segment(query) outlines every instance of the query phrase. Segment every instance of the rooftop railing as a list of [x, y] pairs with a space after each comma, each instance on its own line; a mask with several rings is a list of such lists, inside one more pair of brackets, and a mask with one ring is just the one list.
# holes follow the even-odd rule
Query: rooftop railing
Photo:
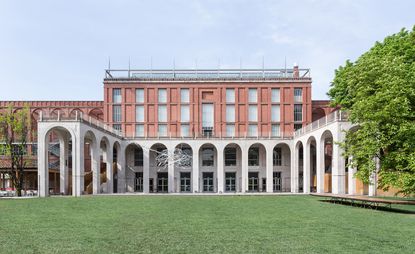
[[180, 69], [167, 69], [147, 70], [113, 69], [109, 69], [105, 70], [105, 79], [126, 79], [149, 80], [228, 80], [250, 80], [263, 79], [267, 80], [278, 79], [310, 79], [310, 69], [301, 69], [296, 68], [292, 69], [204, 69], [198, 70], [194, 69], [190, 70]]
[[343, 122], [348, 121], [348, 116], [347, 112], [339, 110], [338, 110], [329, 114], [324, 117], [317, 120], [296, 131], [295, 130], [294, 136], [295, 138], [300, 136], [311, 132], [315, 130], [326, 126], [331, 123], [336, 122]]

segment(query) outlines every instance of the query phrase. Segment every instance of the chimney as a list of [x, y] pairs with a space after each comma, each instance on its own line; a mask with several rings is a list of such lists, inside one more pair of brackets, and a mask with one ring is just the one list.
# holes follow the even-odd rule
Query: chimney
[[299, 68], [297, 63], [294, 63], [293, 70], [293, 78], [299, 78]]

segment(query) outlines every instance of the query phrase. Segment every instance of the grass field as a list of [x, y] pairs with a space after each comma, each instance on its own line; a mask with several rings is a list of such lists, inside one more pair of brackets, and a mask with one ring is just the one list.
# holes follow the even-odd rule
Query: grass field
[[63, 198], [51, 198], [12, 200], [0, 199], [0, 253], [9, 253], [169, 253], [346, 253], [413, 253], [415, 249], [415, 215], [372, 210], [324, 202], [320, 202], [319, 198], [307, 196], [145, 196], [101, 196], [103, 197]]

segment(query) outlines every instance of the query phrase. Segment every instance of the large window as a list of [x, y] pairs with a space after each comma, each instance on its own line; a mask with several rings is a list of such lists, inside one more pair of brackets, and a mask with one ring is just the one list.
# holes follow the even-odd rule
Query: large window
[[136, 137], [144, 137], [144, 124], [136, 124], [135, 129], [136, 129], [135, 132]]
[[226, 108], [226, 121], [229, 122], [235, 122], [235, 106], [233, 105], [227, 105]]
[[167, 125], [163, 124], [159, 124], [158, 127], [158, 132], [160, 137], [166, 137], [168, 136]]
[[190, 109], [189, 105], [181, 105], [181, 122], [189, 122], [190, 120]]
[[214, 105], [210, 103], [203, 103], [202, 106], [202, 127], [213, 127], [214, 123]]
[[280, 103], [280, 89], [278, 88], [274, 88], [272, 89], [271, 90], [271, 102], [274, 103]]
[[165, 105], [159, 105], [158, 108], [158, 122], [167, 122], [167, 106]]
[[142, 122], [146, 121], [144, 119], [144, 106], [142, 105], [138, 106], [136, 106], [136, 122]]
[[249, 149], [248, 154], [248, 165], [251, 166], [259, 166], [259, 148], [257, 147], [253, 147]]
[[257, 89], [255, 88], [250, 88], [248, 94], [248, 99], [249, 103], [257, 103]]
[[121, 109], [121, 105], [113, 105], [113, 122], [121, 122], [122, 120]]
[[295, 88], [294, 91], [294, 101], [297, 102], [302, 102], [302, 88]]
[[280, 147], [276, 147], [273, 151], [273, 166], [281, 166], [282, 164], [282, 151]]
[[121, 89], [119, 88], [115, 88], [111, 91], [113, 91], [113, 103], [120, 103], [122, 102]]
[[226, 89], [226, 103], [235, 103], [235, 89]]
[[144, 89], [140, 88], [141, 89], [136, 89], [136, 103], [144, 103]]
[[225, 156], [225, 166], [236, 166], [237, 156], [237, 149], [235, 147], [231, 147], [229, 148], [225, 148], [224, 152]]
[[279, 122], [280, 120], [280, 106], [278, 105], [272, 105], [271, 108], [271, 121], [274, 122]]
[[258, 135], [258, 126], [255, 124], [256, 125], [252, 124], [248, 126], [248, 136], [253, 137], [257, 137]]
[[257, 122], [258, 120], [258, 114], [257, 105], [251, 105], [249, 106], [248, 115], [249, 113], [248, 118], [248, 120], [251, 122]]
[[189, 89], [182, 89], [184, 88], [180, 89], [181, 95], [181, 103], [188, 103], [190, 102]]
[[135, 148], [134, 151], [134, 166], [143, 166], [143, 150], [140, 148]]
[[167, 103], [167, 89], [158, 89], [158, 102], [161, 103]]
[[203, 148], [202, 151], [202, 166], [213, 166], [214, 164], [214, 148]]
[[235, 135], [235, 125], [233, 124], [227, 124], [226, 127], [226, 136], [229, 137], [234, 137]]
[[294, 121], [297, 122], [301, 122], [302, 120], [302, 104], [295, 104], [294, 107]]

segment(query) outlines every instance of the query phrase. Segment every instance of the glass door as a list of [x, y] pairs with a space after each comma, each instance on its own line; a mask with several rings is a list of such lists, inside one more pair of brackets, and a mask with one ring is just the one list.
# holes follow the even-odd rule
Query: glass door
[[225, 191], [230, 192], [235, 192], [236, 190], [236, 173], [234, 172], [227, 172], [225, 175]]
[[258, 172], [249, 172], [248, 175], [248, 190], [253, 192], [257, 192], [259, 190], [258, 181]]
[[180, 175], [180, 191], [183, 192], [191, 192], [191, 173], [189, 172], [181, 172]]
[[160, 192], [168, 192], [168, 173], [158, 173], [157, 186], [157, 191]]
[[213, 172], [203, 172], [203, 191], [206, 192], [214, 192]]
[[143, 192], [143, 172], [136, 172], [135, 175], [135, 192]]
[[276, 192], [281, 191], [281, 186], [282, 188], [281, 184], [282, 180], [281, 182], [281, 172], [273, 172], [273, 191]]

